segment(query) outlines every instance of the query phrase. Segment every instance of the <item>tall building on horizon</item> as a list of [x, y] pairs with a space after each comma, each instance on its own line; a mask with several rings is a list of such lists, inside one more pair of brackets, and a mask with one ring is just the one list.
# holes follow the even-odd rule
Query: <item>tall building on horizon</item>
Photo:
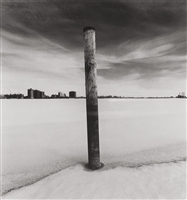
[[45, 93], [42, 91], [37, 90], [33, 90], [31, 87], [29, 90], [28, 88], [28, 98], [31, 99], [35, 99], [44, 98], [45, 97]]
[[69, 94], [69, 98], [76, 98], [76, 92], [74, 91], [70, 91]]
[[59, 98], [64, 97], [66, 97], [66, 94], [61, 92], [58, 92], [58, 96]]
[[34, 91], [34, 98], [37, 99], [44, 98], [45, 94], [43, 91], [35, 90]]
[[34, 98], [36, 99], [40, 98], [40, 91], [38, 90], [34, 90]]
[[29, 90], [28, 88], [28, 97], [29, 99], [33, 99], [34, 97], [34, 91], [31, 87]]

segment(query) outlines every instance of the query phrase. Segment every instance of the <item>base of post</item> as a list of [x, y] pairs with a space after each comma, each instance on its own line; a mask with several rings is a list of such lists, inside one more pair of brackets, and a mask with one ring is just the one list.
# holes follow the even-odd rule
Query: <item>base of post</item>
[[90, 166], [88, 162], [87, 164], [85, 164], [86, 169], [93, 170], [98, 170], [104, 167], [104, 164], [102, 163], [101, 162], [99, 167]]

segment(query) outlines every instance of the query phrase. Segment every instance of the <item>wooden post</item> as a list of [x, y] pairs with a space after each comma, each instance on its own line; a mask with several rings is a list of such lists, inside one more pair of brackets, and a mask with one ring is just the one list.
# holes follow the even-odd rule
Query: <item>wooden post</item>
[[96, 73], [97, 75], [96, 68], [95, 54], [96, 52], [95, 33], [95, 29], [92, 27], [86, 27], [83, 29], [84, 35], [84, 43], [85, 69], [86, 93], [86, 97], [87, 119], [87, 126], [88, 148], [88, 158], [89, 162], [88, 164], [88, 168], [93, 169], [93, 170], [101, 168], [103, 165], [100, 161], [99, 138], [99, 132], [98, 111], [98, 103], [97, 94]]

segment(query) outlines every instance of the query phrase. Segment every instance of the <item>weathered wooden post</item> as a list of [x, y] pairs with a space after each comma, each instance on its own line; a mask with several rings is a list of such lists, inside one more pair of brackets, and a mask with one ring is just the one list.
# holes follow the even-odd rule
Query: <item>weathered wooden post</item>
[[103, 165], [100, 161], [99, 138], [99, 132], [98, 111], [98, 103], [97, 94], [96, 73], [97, 75], [96, 66], [95, 56], [96, 52], [95, 31], [93, 27], [86, 27], [83, 29], [84, 35], [84, 43], [85, 69], [86, 93], [86, 97], [87, 119], [87, 126], [88, 148], [88, 158], [89, 162], [88, 164], [88, 168], [93, 169], [93, 170], [101, 168]]

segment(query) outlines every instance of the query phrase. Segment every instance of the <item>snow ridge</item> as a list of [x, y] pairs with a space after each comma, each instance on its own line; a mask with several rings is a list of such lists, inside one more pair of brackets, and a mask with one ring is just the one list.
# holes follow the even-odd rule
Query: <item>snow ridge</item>
[[[113, 169], [118, 168], [138, 168], [142, 167], [158, 165], [162, 164], [166, 164], [179, 163], [186, 162], [186, 157], [180, 158], [172, 159], [165, 161], [163, 161], [160, 157], [160, 161], [158, 160], [154, 160], [156, 157], [154, 159], [154, 154], [152, 154], [153, 158], [153, 160], [155, 161], [148, 161], [142, 162], [144, 158], [142, 157], [144, 156], [140, 156], [142, 159], [142, 161], [138, 162], [135, 159], [135, 157], [133, 158], [134, 155], [130, 155], [132, 161], [130, 162], [126, 161], [122, 161], [110, 163], [107, 163], [104, 167], [99, 170], [96, 171], [100, 172], [98, 171], [104, 171]], [[62, 168], [43, 176], [43, 177], [36, 178], [27, 183], [20, 185], [14, 185], [16, 186], [6, 190], [5, 189], [2, 193], [2, 195], [4, 195], [14, 190], [16, 190], [33, 184], [52, 175], [64, 170], [74, 170], [75, 167], [79, 165], [87, 171], [92, 171], [85, 167], [85, 163], [78, 163], [73, 165], [72, 165]], [[142, 152], [138, 152], [145, 156], [146, 153], [144, 151]], [[169, 148], [170, 150], [172, 149], [170, 148]], [[148, 152], [150, 151], [145, 151]]]
[[184, 162], [186, 161], [186, 157], [183, 158], [177, 159], [176, 159], [169, 161], [154, 162], [138, 163], [124, 163], [120, 162], [114, 163], [109, 164], [102, 169], [100, 170], [106, 170], [113, 169], [119, 167], [133, 168], [137, 168], [146, 166], [164, 164], [168, 164], [175, 163]]

